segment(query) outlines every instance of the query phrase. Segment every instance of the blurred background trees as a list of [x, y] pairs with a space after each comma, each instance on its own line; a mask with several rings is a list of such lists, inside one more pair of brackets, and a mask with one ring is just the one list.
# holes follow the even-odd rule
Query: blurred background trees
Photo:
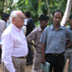
[[[50, 21], [49, 24], [52, 24], [52, 12], [56, 10], [60, 10], [64, 13], [65, 13], [66, 7], [68, 0], [0, 0], [0, 15], [4, 12], [11, 12], [13, 10], [18, 10], [18, 9], [24, 12], [29, 11], [27, 10], [31, 11], [31, 15], [35, 23], [35, 25], [38, 20], [39, 15], [44, 14], [48, 15], [50, 17]], [[72, 14], [72, 4], [71, 6], [72, 3], [70, 3], [71, 7], [71, 10], [69, 14]]]
[[0, 0], [0, 17], [3, 12], [4, 4], [5, 0]]

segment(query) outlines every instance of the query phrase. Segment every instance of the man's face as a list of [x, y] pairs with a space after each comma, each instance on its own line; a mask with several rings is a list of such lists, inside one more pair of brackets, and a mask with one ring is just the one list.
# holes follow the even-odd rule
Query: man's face
[[55, 12], [53, 18], [53, 24], [55, 25], [59, 25], [62, 19], [62, 14], [59, 12]]
[[69, 21], [69, 22], [72, 28], [72, 19], [70, 20]]
[[18, 13], [17, 17], [15, 18], [15, 22], [17, 27], [20, 28], [24, 25], [24, 17], [23, 13]]
[[41, 25], [43, 29], [48, 25], [48, 20], [45, 20], [41, 22]]

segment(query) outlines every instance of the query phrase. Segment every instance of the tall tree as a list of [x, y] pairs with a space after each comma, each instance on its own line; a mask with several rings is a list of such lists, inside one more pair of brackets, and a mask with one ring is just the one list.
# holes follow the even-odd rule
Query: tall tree
[[68, 0], [67, 2], [67, 6], [62, 20], [61, 24], [62, 26], [66, 26], [67, 21], [70, 14], [72, 2], [72, 0]]
[[48, 9], [49, 19], [49, 23], [51, 23], [51, 19], [50, 12], [49, 4], [48, 0], [46, 0], [47, 7]]

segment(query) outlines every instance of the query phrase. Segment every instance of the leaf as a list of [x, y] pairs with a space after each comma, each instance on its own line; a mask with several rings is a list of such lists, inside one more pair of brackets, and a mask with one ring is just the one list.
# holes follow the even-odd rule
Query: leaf
[[26, 6], [28, 3], [28, 1], [26, 1], [25, 4]]

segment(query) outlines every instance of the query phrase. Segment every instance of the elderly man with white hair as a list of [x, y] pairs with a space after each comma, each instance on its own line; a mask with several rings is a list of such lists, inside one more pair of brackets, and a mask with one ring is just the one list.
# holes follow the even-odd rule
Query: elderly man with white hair
[[3, 72], [25, 72], [24, 68], [26, 63], [26, 57], [28, 53], [28, 49], [26, 39], [22, 33], [21, 28], [24, 24], [24, 17], [23, 13], [19, 10], [16, 10], [12, 12], [10, 16], [11, 22], [11, 24], [7, 27], [3, 33], [1, 38], [2, 42], [2, 60], [3, 68]]

